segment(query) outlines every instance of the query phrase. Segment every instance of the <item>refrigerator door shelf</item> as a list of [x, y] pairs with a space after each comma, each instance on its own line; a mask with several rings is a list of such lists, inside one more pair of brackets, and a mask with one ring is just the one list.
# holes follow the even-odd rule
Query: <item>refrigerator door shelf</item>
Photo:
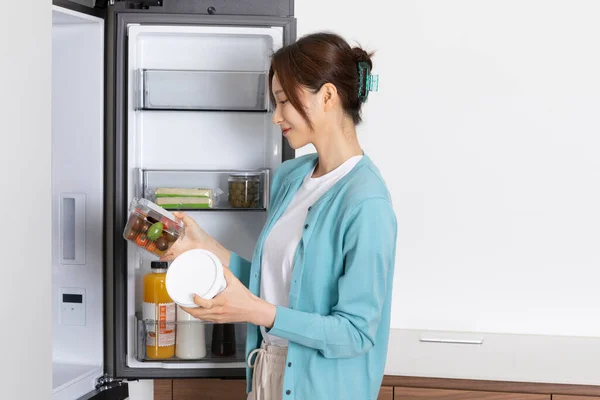
[[269, 111], [267, 80], [265, 72], [243, 71], [211, 71], [139, 69], [138, 103], [136, 110], [171, 110], [194, 111], [244, 111], [265, 112]]
[[[196, 367], [201, 368], [204, 364], [208, 369], [218, 364], [225, 366], [241, 365], [245, 360], [245, 343], [241, 335], [246, 329], [246, 323], [229, 324], [230, 330], [238, 337], [231, 337], [232, 341], [225, 343], [231, 351], [222, 355], [218, 355], [213, 352], [212, 339], [220, 335], [213, 335], [213, 328], [216, 324], [197, 320], [188, 321], [163, 322], [152, 320], [143, 320], [139, 314], [136, 315], [137, 331], [136, 350], [135, 359], [141, 362], [147, 362], [169, 364], [191, 363]], [[149, 358], [146, 351], [149, 341], [156, 340], [156, 336], [160, 329], [165, 329], [175, 331], [175, 343], [172, 357], [161, 359]], [[186, 340], [179, 345], [187, 347], [201, 345], [205, 350], [201, 352], [199, 357], [191, 356], [183, 358], [178, 357], [179, 352], [177, 340]], [[185, 337], [190, 332], [197, 332], [202, 329], [203, 334], [196, 335], [197, 343], [192, 343], [192, 337]], [[216, 350], [223, 347], [216, 343]]]
[[[170, 210], [189, 211], [268, 211], [270, 180], [270, 168], [249, 170], [177, 170], [155, 169], [139, 169], [136, 175], [140, 177], [138, 192], [148, 199]], [[210, 207], [198, 207], [189, 199], [193, 199], [194, 190], [204, 196], [204, 189], [209, 189], [212, 193]], [[171, 195], [160, 195], [168, 188]], [[175, 194], [181, 191], [181, 197]], [[166, 199], [175, 201], [170, 203]], [[159, 188], [164, 190], [158, 192]]]

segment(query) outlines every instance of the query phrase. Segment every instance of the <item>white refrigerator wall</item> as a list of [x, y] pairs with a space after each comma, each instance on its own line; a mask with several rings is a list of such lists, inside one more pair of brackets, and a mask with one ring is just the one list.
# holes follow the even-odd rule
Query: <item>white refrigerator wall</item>
[[102, 20], [55, 7], [53, 12], [52, 49], [52, 277], [52, 334], [54, 399], [69, 399], [82, 395], [94, 389], [94, 380], [102, 374], [103, 350], [103, 143], [103, 108], [104, 32]]
[[[271, 114], [263, 112], [164, 111], [135, 111], [138, 69], [216, 70], [268, 72], [272, 52], [282, 46], [283, 32], [281, 28], [157, 26], [148, 27], [135, 25], [129, 28], [129, 119], [128, 134], [129, 202], [135, 196], [138, 179], [135, 169], [240, 169], [277, 168], [281, 162], [281, 132], [271, 121]], [[257, 238], [265, 222], [266, 212], [246, 211], [200, 211], [188, 213], [210, 234], [227, 247], [247, 258], [251, 257]], [[141, 251], [134, 245], [128, 244], [128, 281], [129, 349], [135, 349], [135, 312], [141, 309], [143, 290], [143, 278], [150, 270], [150, 261], [158, 259], [149, 253]], [[162, 366], [166, 368], [213, 368], [217, 366], [242, 367], [243, 363], [218, 364], [210, 363], [189, 363], [185, 364], [138, 362], [134, 357], [134, 351], [128, 351], [128, 366], [144, 368]], [[244, 334], [237, 329], [238, 341]], [[229, 96], [237, 96], [234, 91]], [[203, 187], [203, 182], [196, 183]]]

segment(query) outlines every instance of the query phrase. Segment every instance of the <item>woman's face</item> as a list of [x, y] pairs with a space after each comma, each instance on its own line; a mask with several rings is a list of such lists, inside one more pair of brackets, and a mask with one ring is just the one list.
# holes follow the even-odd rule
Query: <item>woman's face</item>
[[[273, 76], [272, 89], [276, 102], [276, 107], [274, 112], [272, 121], [281, 128], [283, 134], [286, 138], [293, 149], [298, 149], [312, 142], [314, 134], [306, 120], [302, 116], [289, 101], [281, 86], [276, 74]], [[312, 121], [311, 115], [314, 114], [314, 105], [311, 99], [311, 94], [304, 89], [300, 88], [299, 95], [309, 117]]]

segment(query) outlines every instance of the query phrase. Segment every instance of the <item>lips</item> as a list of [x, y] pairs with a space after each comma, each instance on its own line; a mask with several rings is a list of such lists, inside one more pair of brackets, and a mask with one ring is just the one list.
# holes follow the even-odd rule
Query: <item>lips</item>
[[288, 134], [287, 133], [292, 129], [290, 128], [286, 128], [288, 129], [282, 129], [282, 133], [284, 136]]

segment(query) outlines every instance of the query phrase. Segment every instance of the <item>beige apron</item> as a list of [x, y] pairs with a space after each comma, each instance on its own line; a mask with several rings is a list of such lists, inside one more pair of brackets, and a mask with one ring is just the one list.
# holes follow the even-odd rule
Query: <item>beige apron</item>
[[[248, 358], [248, 366], [254, 369], [252, 381], [252, 390], [249, 394], [247, 400], [282, 400], [283, 383], [287, 356], [287, 347], [269, 346], [263, 342], [260, 348], [252, 351]], [[254, 355], [257, 356], [252, 364]]]

